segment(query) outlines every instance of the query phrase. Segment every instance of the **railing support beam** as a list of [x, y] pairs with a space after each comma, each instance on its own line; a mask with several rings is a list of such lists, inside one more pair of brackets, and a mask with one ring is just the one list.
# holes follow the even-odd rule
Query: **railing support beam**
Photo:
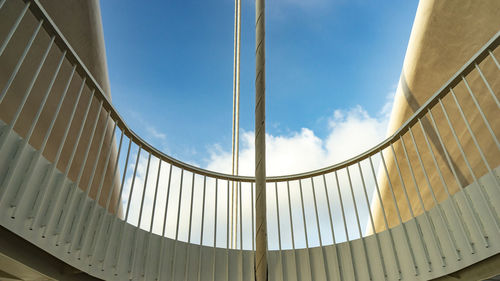
[[255, 281], [268, 281], [267, 256], [267, 230], [266, 207], [266, 176], [265, 153], [265, 0], [256, 0], [256, 78], [255, 83], [256, 95], [255, 118], [255, 166], [256, 188], [256, 250], [254, 263], [255, 271]]

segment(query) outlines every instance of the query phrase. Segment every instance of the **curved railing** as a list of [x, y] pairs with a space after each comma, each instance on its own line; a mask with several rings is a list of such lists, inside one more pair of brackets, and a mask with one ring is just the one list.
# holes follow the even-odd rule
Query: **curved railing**
[[[212, 172], [179, 161], [157, 150], [131, 130], [113, 106], [108, 96], [101, 88], [38, 1], [2, 0], [0, 7], [17, 13], [11, 22], [0, 21], [10, 25], [0, 44], [0, 62], [10, 71], [0, 88], [0, 104], [11, 108], [0, 131], [0, 156], [6, 154], [4, 166], [0, 165], [0, 209], [4, 211], [3, 225], [74, 266], [102, 278], [121, 277], [169, 280], [219, 280], [220, 253], [225, 253], [223, 270], [227, 279], [253, 280], [254, 220], [254, 178]], [[500, 252], [500, 225], [498, 205], [500, 185], [495, 169], [500, 165], [500, 101], [500, 64], [496, 58], [500, 37], [498, 32], [463, 67], [390, 137], [366, 152], [339, 164], [302, 174], [268, 177], [267, 196], [268, 242], [271, 279], [288, 280], [297, 275], [298, 280], [373, 279], [424, 280], [451, 272]], [[47, 85], [36, 85], [40, 75], [49, 78]], [[20, 76], [29, 77], [27, 84], [17, 80]], [[229, 257], [238, 252], [236, 262]]]

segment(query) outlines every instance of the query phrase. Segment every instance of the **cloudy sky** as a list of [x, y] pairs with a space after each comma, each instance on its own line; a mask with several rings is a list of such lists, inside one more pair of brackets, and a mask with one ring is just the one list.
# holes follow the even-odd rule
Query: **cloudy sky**
[[[359, 153], [385, 136], [385, 129], [394, 91], [397, 84], [418, 1], [401, 1], [287, 0], [269, 0], [267, 4], [267, 118], [269, 174], [292, 173], [320, 167]], [[230, 0], [208, 1], [148, 1], [147, 6], [143, 2], [108, 0], [101, 3], [113, 102], [132, 128], [161, 150], [184, 161], [225, 172], [230, 171], [234, 2]], [[254, 1], [243, 0], [242, 11], [241, 90], [241, 138], [242, 174], [252, 174], [251, 162], [254, 125]]]

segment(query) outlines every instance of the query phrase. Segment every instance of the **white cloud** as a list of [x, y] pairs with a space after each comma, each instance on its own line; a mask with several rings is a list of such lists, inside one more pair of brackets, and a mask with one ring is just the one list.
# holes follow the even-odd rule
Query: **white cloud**
[[[304, 172], [334, 164], [355, 156], [375, 145], [384, 139], [389, 118], [390, 107], [392, 106], [392, 93], [378, 115], [372, 116], [359, 105], [347, 110], [335, 110], [329, 120], [329, 132], [326, 138], [320, 139], [311, 129], [303, 128], [298, 132], [294, 132], [286, 136], [280, 136], [266, 135], [266, 167], [268, 176], [274, 176]], [[240, 175], [254, 175], [254, 132], [245, 131], [241, 134]], [[231, 152], [222, 149], [220, 145], [216, 144], [210, 149], [207, 169], [227, 173], [231, 172]]]
[[160, 132], [155, 128], [151, 126], [148, 126], [146, 129], [149, 135], [153, 138], [158, 139], [162, 141], [165, 141], [167, 138], [166, 134]]

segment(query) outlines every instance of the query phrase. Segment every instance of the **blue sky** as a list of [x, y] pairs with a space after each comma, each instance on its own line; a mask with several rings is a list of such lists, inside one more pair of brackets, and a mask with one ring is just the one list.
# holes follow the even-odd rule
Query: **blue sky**
[[[206, 167], [225, 170], [225, 164], [213, 164], [226, 156], [231, 147], [231, 132], [234, 2], [230, 0], [210, 1], [179, 0], [149, 1], [129, 1], [107, 0], [101, 2], [108, 66], [113, 102], [131, 128], [163, 151], [179, 159]], [[390, 93], [394, 92], [398, 81], [418, 1], [316, 0], [268, 0], [266, 20], [267, 93], [267, 130], [272, 140], [282, 141], [311, 139], [322, 147], [332, 144], [330, 139], [343, 140], [331, 130], [346, 127], [350, 117], [380, 122], [374, 128], [383, 132], [384, 107], [390, 102]], [[241, 97], [240, 126], [246, 139], [250, 139], [254, 126], [254, 90], [255, 64], [254, 1], [242, 0]], [[242, 150], [250, 148], [251, 141], [242, 140]], [[326, 157], [318, 166], [338, 158]]]

